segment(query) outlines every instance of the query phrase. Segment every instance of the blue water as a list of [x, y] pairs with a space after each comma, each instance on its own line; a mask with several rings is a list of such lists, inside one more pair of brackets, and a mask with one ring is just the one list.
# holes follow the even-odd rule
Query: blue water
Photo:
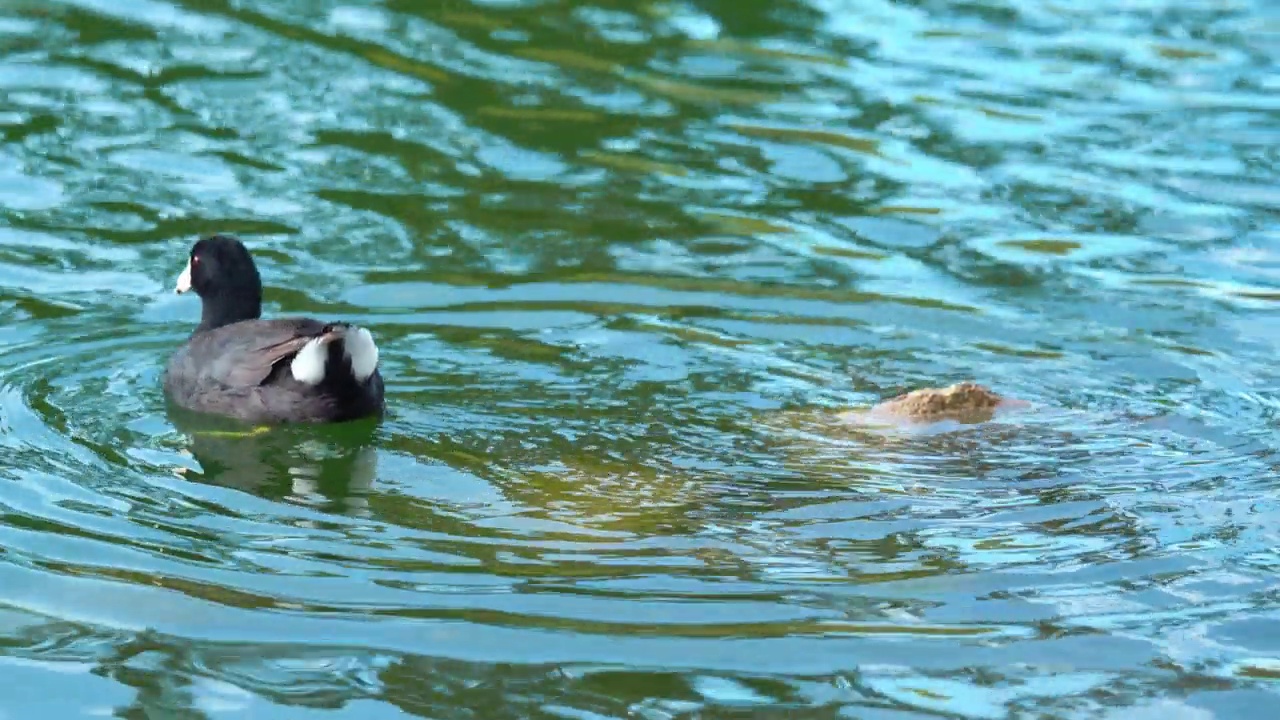
[[[18, 0], [0, 6], [0, 681], [0, 718], [610, 718], [987, 718], [1270, 719], [1280, 686], [1280, 454], [1280, 73], [1280, 7], [1266, 1], [814, 0], [561, 1]], [[196, 300], [170, 292], [195, 237], [233, 232], [252, 246], [266, 284], [267, 313], [354, 320], [375, 330], [388, 387], [389, 416], [372, 434], [348, 427], [213, 432], [185, 426], [166, 411], [159, 374], [200, 314]], [[973, 379], [1032, 406], [986, 424], [875, 432], [847, 419], [890, 394]]]

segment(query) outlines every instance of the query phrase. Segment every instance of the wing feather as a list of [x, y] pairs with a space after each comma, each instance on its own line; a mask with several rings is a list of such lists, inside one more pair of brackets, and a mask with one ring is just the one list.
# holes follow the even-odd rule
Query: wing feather
[[336, 339], [344, 334], [345, 328], [306, 319], [251, 320], [252, 326], [237, 323], [221, 327], [193, 338], [180, 358], [174, 358], [180, 363], [189, 365], [184, 375], [197, 377], [205, 384], [215, 384], [230, 389], [257, 387], [268, 381], [282, 361], [289, 360], [308, 342], [319, 337], [329, 337]]

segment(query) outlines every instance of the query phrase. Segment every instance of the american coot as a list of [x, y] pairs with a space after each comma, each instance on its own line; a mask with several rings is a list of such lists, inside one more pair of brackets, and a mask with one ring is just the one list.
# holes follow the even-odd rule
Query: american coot
[[176, 293], [194, 290], [202, 302], [202, 320], [186, 344], [171, 356], [164, 377], [165, 393], [177, 406], [257, 423], [307, 422], [336, 422], [380, 415], [384, 412], [384, 384], [378, 369], [379, 352], [368, 330], [345, 323], [327, 323], [307, 318], [261, 319], [262, 284], [255, 264], [244, 244], [232, 236], [214, 235], [195, 242], [188, 263], [177, 280]]

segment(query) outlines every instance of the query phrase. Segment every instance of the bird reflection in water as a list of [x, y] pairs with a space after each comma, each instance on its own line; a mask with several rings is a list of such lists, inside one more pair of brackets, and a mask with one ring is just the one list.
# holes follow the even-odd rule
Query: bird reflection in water
[[329, 512], [365, 518], [371, 514], [368, 499], [376, 473], [377, 455], [373, 441], [378, 425], [377, 420], [366, 420], [330, 425], [302, 425], [252, 426], [171, 408], [171, 418], [178, 430], [188, 436], [187, 449], [199, 465], [199, 470], [186, 470], [183, 474], [188, 480], [218, 485], [251, 493], [269, 500], [290, 502]]

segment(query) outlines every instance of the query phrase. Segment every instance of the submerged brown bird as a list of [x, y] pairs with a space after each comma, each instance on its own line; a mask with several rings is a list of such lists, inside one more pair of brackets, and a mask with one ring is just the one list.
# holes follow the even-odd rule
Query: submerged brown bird
[[1024, 408], [1029, 406], [1028, 402], [1002, 396], [988, 388], [973, 382], [962, 382], [943, 388], [922, 388], [899, 395], [880, 402], [867, 412], [869, 419], [895, 420], [923, 423], [951, 420], [963, 423], [977, 423], [990, 421], [1000, 409]]

